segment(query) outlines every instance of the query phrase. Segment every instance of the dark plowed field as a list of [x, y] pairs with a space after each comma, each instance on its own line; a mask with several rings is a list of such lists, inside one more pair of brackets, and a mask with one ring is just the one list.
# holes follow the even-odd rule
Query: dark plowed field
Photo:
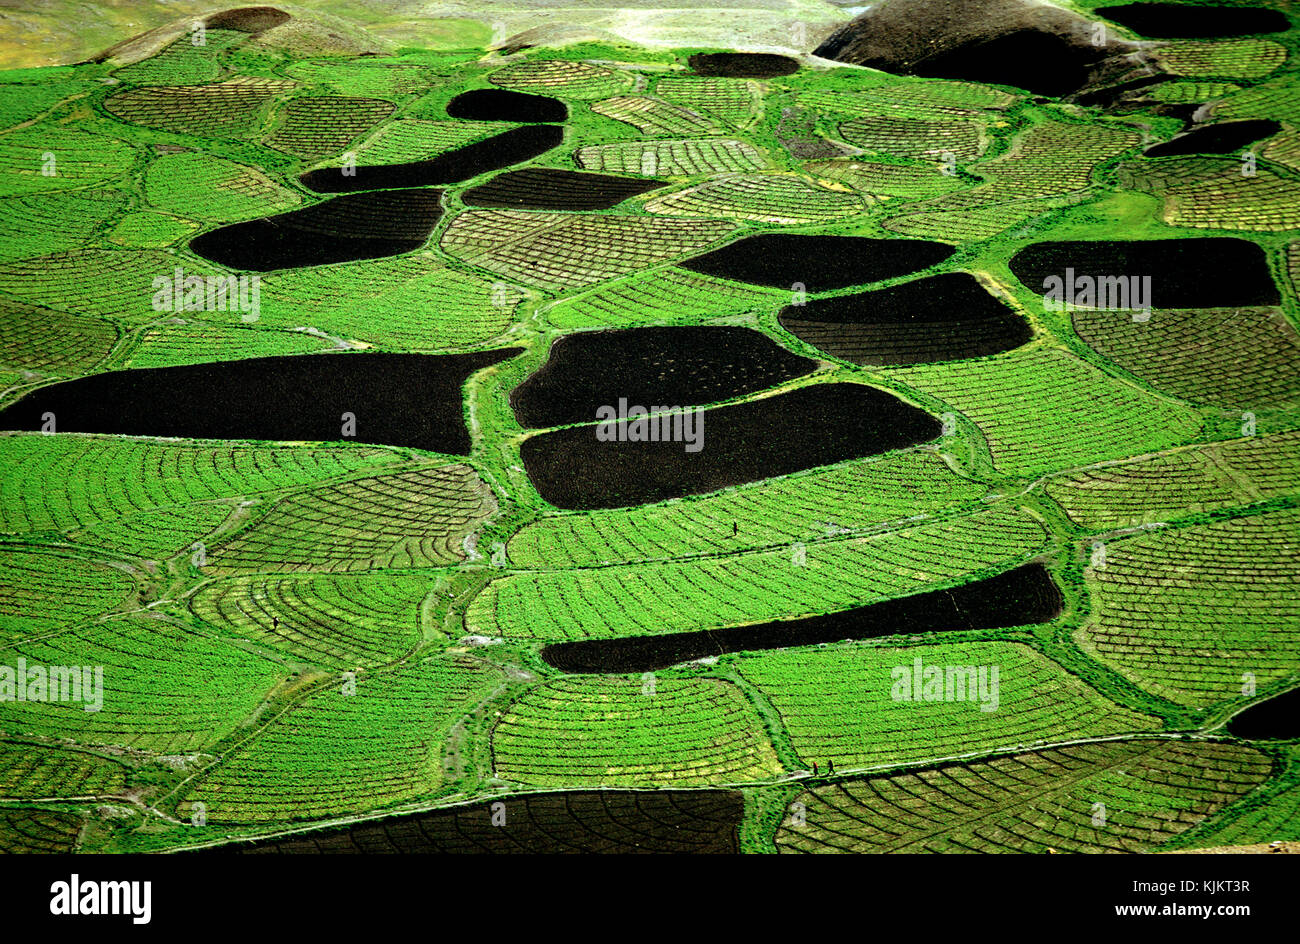
[[1193, 3], [1132, 3], [1095, 8], [1093, 12], [1125, 27], [1142, 36], [1152, 38], [1219, 38], [1283, 32], [1289, 28], [1288, 18], [1282, 12], [1266, 8], [1201, 5]]
[[440, 189], [413, 189], [352, 194], [284, 214], [230, 225], [203, 234], [190, 241], [190, 249], [205, 259], [237, 269], [263, 271], [319, 265], [390, 256], [417, 249], [424, 244], [442, 214]]
[[784, 55], [760, 53], [704, 53], [692, 55], [688, 58], [688, 65], [697, 75], [745, 78], [768, 78], [789, 75], [799, 70], [799, 62], [795, 59]]
[[973, 276], [964, 272], [935, 276], [876, 291], [812, 300], [800, 306], [788, 306], [779, 314], [779, 323], [795, 336], [833, 356], [857, 364], [882, 366], [924, 363], [987, 355], [1009, 350], [1027, 342], [1033, 336], [1029, 324], [985, 290]]
[[936, 55], [920, 62], [913, 71], [914, 75], [1012, 86], [1045, 96], [1064, 96], [1080, 90], [1088, 82], [1091, 67], [1101, 56], [1079, 44], [1048, 33], [1025, 28], [984, 42], [965, 45]]
[[503, 799], [505, 823], [493, 826], [494, 804], [487, 803], [392, 818], [341, 829], [327, 830], [286, 838], [236, 843], [205, 851], [217, 854], [243, 854], [580, 853], [736, 853], [744, 802], [741, 793], [723, 790], [605, 791], [545, 793]]
[[746, 238], [681, 263], [683, 267], [703, 274], [767, 286], [789, 288], [799, 282], [807, 292], [818, 293], [893, 278], [919, 271], [946, 260], [956, 250], [951, 246], [931, 241], [917, 240], [783, 234], [765, 234]]
[[1209, 125], [1193, 129], [1170, 140], [1150, 147], [1143, 153], [1149, 157], [1161, 157], [1205, 153], [1217, 154], [1224, 153], [1233, 153], [1251, 143], [1276, 134], [1282, 129], [1278, 122], [1269, 120], [1247, 120]]
[[521, 453], [528, 476], [544, 499], [559, 508], [584, 509], [623, 507], [710, 492], [727, 487], [914, 445], [937, 438], [942, 429], [937, 419], [882, 390], [853, 383], [818, 384], [740, 404], [704, 410], [703, 449], [687, 453], [682, 442], [598, 441], [596, 425], [574, 426], [528, 438], [522, 443]]
[[[109, 372], [41, 388], [0, 412], [0, 429], [40, 431], [43, 413], [54, 413], [57, 431], [213, 439], [291, 441], [352, 441], [414, 447], [443, 453], [468, 454], [471, 439], [464, 423], [462, 385], [473, 372], [517, 354], [518, 347], [459, 355], [378, 354], [327, 354], [243, 359], [194, 365]], [[356, 415], [355, 438], [342, 436], [342, 413]]]
[[1300, 687], [1252, 706], [1229, 720], [1226, 731], [1235, 736], [1255, 740], [1288, 740], [1300, 738]]
[[583, 332], [563, 337], [553, 343], [547, 363], [512, 392], [510, 401], [521, 426], [539, 428], [596, 421], [596, 409], [626, 398], [629, 404], [675, 406], [702, 405], [758, 391], [808, 373], [817, 367], [815, 362], [786, 351], [762, 333], [742, 327], [657, 327], [641, 329]]
[[568, 118], [567, 105], [554, 98], [499, 89], [478, 89], [461, 93], [450, 100], [446, 110], [449, 117], [466, 120], [495, 120], [513, 122], [562, 122]]
[[548, 645], [541, 650], [541, 658], [555, 668], [572, 673], [638, 673], [658, 670], [678, 663], [734, 652], [805, 646], [887, 636], [1001, 628], [1044, 623], [1059, 615], [1064, 600], [1046, 567], [1035, 563], [952, 589], [929, 592], [818, 616], [707, 631], [603, 640], [586, 640]]
[[469, 206], [576, 211], [607, 209], [633, 196], [660, 188], [665, 184], [640, 179], [546, 168], [537, 168], [507, 172], [464, 192], [461, 199]]
[[209, 16], [203, 21], [207, 29], [229, 29], [251, 33], [261, 32], [283, 24], [292, 19], [291, 15], [274, 7], [262, 6], [251, 6], [225, 10]]
[[355, 191], [429, 186], [455, 183], [532, 159], [559, 145], [563, 139], [563, 128], [552, 125], [531, 125], [510, 130], [488, 139], [470, 144], [429, 160], [387, 165], [357, 166], [354, 174], [345, 175], [341, 168], [320, 168], [301, 175], [300, 180], [309, 189], [322, 193], [345, 193]]
[[1075, 276], [1150, 276], [1152, 280], [1152, 305], [1157, 308], [1197, 308], [1276, 305], [1281, 297], [1272, 279], [1264, 252], [1257, 244], [1240, 238], [1200, 238], [1138, 241], [1076, 241], [1036, 243], [1021, 250], [1009, 262], [1010, 269], [1024, 285], [1034, 291], [1043, 292], [1043, 280], [1050, 275], [1063, 276], [1067, 267], [1075, 269]]

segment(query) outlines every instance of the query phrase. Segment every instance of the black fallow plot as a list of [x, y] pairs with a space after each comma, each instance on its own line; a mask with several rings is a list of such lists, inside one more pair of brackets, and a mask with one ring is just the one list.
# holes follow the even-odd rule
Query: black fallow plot
[[343, 167], [319, 168], [301, 175], [299, 179], [307, 188], [320, 193], [347, 193], [356, 191], [419, 187], [457, 183], [491, 171], [498, 170], [532, 159], [559, 145], [563, 139], [563, 128], [553, 125], [526, 125], [456, 149], [428, 160], [386, 165], [355, 166], [345, 173]]
[[1300, 738], [1300, 687], [1254, 705], [1232, 717], [1227, 724], [1227, 731], [1234, 736], [1254, 740], [1290, 740]]
[[1203, 5], [1198, 3], [1166, 3], [1152, 2], [1097, 7], [1091, 12], [1121, 25], [1144, 37], [1164, 39], [1199, 38], [1224, 38], [1283, 32], [1289, 29], [1288, 17], [1281, 11], [1260, 7]]
[[741, 327], [655, 327], [651, 328], [582, 332], [560, 338], [552, 344], [547, 362], [511, 392], [510, 403], [522, 427], [541, 428], [596, 421], [596, 410], [625, 398], [630, 404], [679, 406], [707, 404], [759, 391], [814, 371], [816, 362], [787, 351], [761, 332]]
[[292, 17], [289, 13], [270, 6], [250, 6], [221, 11], [205, 18], [204, 24], [207, 29], [227, 29], [256, 34], [291, 21]]
[[800, 68], [798, 60], [788, 56], [768, 53], [725, 52], [721, 53], [704, 53], [691, 55], [688, 59], [689, 68], [698, 75], [707, 76], [747, 78], [770, 78], [792, 74]]
[[1073, 279], [1115, 277], [1130, 279], [1151, 277], [1151, 305], [1156, 308], [1207, 308], [1279, 305], [1280, 294], [1272, 278], [1265, 253], [1255, 242], [1229, 237], [1175, 239], [1122, 241], [1063, 241], [1031, 244], [1014, 255], [1009, 264], [1011, 271], [1027, 288], [1038, 293], [1047, 290], [1044, 281], [1053, 276], [1060, 279], [1072, 274]]
[[1026, 29], [941, 52], [918, 63], [912, 74], [925, 77], [961, 80], [1016, 87], [1042, 95], [1057, 97], [1072, 94], [1088, 84], [1092, 69], [1101, 57], [1076, 42], [1033, 29]]
[[739, 852], [739, 828], [744, 810], [744, 797], [734, 790], [641, 790], [561, 791], [509, 797], [451, 808], [389, 817], [348, 826], [278, 838], [246, 840], [202, 850], [198, 854], [413, 854], [436, 853], [479, 854], [506, 853], [546, 854], [627, 853], [675, 853], [726, 854]]
[[500, 89], [478, 89], [459, 94], [449, 101], [446, 110], [449, 117], [464, 120], [522, 122], [564, 122], [568, 116], [567, 105], [554, 98]]
[[1281, 125], [1276, 121], [1260, 119], [1219, 123], [1195, 128], [1172, 139], [1149, 147], [1143, 153], [1148, 157], [1163, 157], [1194, 154], [1222, 154], [1233, 153], [1253, 142], [1272, 136], [1281, 130]]
[[665, 186], [661, 182], [632, 178], [548, 168], [528, 168], [501, 174], [482, 184], [465, 191], [460, 197], [466, 205], [479, 207], [577, 211], [608, 209], [629, 198]]
[[742, 239], [721, 248], [687, 260], [681, 266], [702, 274], [772, 287], [790, 288], [797, 284], [810, 293], [829, 291], [901, 276], [920, 271], [947, 259], [955, 252], [955, 247], [934, 241], [821, 235], [763, 234]]
[[236, 269], [263, 271], [338, 263], [390, 256], [420, 248], [425, 243], [442, 214], [441, 189], [412, 189], [352, 194], [331, 199], [306, 208], [271, 217], [233, 224], [203, 234], [190, 241], [190, 249], [205, 259]]
[[622, 674], [654, 671], [683, 662], [735, 652], [776, 649], [900, 635], [994, 629], [1037, 624], [1056, 618], [1064, 604], [1061, 591], [1044, 565], [1035, 563], [951, 589], [927, 592], [824, 615], [707, 631], [557, 643], [542, 648], [540, 657], [551, 666], [565, 672]]
[[1029, 324], [991, 294], [969, 273], [948, 273], [880, 290], [813, 300], [783, 308], [777, 320], [789, 333], [837, 358], [858, 364], [882, 366], [924, 363], [987, 355], [1009, 350], [1027, 342], [1033, 336]]
[[[520, 447], [526, 473], [544, 500], [559, 508], [586, 509], [624, 507], [698, 494], [923, 443], [939, 437], [942, 428], [937, 419], [885, 391], [858, 383], [821, 383], [733, 405], [710, 408], [670, 424], [666, 415], [658, 420], [625, 419], [607, 424], [572, 426], [526, 438]], [[640, 432], [657, 433], [656, 441], [639, 440]]]
[[[303, 355], [245, 359], [180, 366], [107, 372], [38, 389], [0, 412], [0, 430], [42, 431], [47, 414], [53, 414], [55, 431], [228, 440], [358, 442], [411, 447], [450, 454], [468, 454], [471, 442], [464, 418], [463, 385], [472, 373], [522, 352], [516, 347], [465, 354], [447, 355], [361, 353]], [[353, 417], [355, 428], [347, 435], [345, 413]]]

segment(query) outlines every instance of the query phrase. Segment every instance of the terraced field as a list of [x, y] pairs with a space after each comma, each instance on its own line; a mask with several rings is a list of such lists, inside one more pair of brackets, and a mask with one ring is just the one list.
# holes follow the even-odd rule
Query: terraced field
[[623, 37], [665, 10], [611, 10], [599, 29], [531, 4], [518, 35], [513, 11], [424, 49], [415, 18], [378, 33], [302, 9], [205, 15], [207, 43], [191, 44], [188, 22], [72, 64], [0, 73], [0, 852], [696, 852], [1142, 852], [1300, 839], [1300, 735], [1289, 716], [1300, 682], [1300, 93], [1295, 10], [1198, 29], [1151, 11], [1116, 12], [1067, 91], [1044, 89], [1069, 57], [1010, 55], [979, 69], [927, 18], [873, 30], [900, 0], [861, 9], [820, 4], [827, 29], [743, 34], [749, 25], [808, 12], [762, 2], [734, 20], [741, 54], [671, 31], [644, 46]]

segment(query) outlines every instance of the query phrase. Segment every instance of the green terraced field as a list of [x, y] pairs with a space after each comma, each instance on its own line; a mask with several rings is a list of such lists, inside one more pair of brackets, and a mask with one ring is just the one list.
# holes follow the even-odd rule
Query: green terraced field
[[[1293, 29], [1260, 35], [1145, 40], [1075, 92], [1058, 95], [976, 76], [929, 78], [856, 66], [820, 44], [854, 14], [830, 3], [754, 3], [711, 17], [639, 4], [591, 8], [593, 30], [537, 27], [555, 11], [524, 1], [492, 6], [500, 21], [380, 15], [380, 3], [258, 26], [218, 20], [198, 46], [178, 19], [96, 58], [43, 10], [15, 20], [68, 46], [64, 66], [0, 42], [0, 80], [0, 410], [82, 383], [86, 399], [32, 423], [0, 423], [0, 852], [168, 852], [311, 830], [312, 843], [429, 848], [419, 816], [456, 816], [466, 844], [478, 805], [528, 809], [526, 848], [606, 851], [624, 831], [653, 845], [679, 813], [666, 842], [754, 852], [1146, 852], [1300, 840], [1300, 730], [1291, 719], [1272, 738], [1236, 735], [1232, 717], [1300, 685], [1300, 11], [1282, 2]], [[585, 426], [533, 427], [511, 393], [535, 376], [558, 398], [710, 408], [701, 457], [727, 450], [697, 481], [691, 463], [643, 504], [567, 502], [537, 485], [540, 444], [562, 441], [557, 480], [590, 474], [617, 497], [668, 442], [620, 443], [636, 463], [604, 471]], [[1011, 259], [1039, 243], [1226, 239], [1257, 251], [1263, 286], [1238, 271], [1112, 271], [1183, 291], [1176, 303], [1055, 308]], [[305, 400], [345, 404], [298, 437], [269, 441], [219, 422], [203, 432], [86, 428], [83, 407], [126, 408], [139, 377], [188, 377], [175, 402], [222, 412], [210, 379], [240, 368], [268, 415]], [[383, 424], [359, 406], [379, 391], [390, 409], [463, 429], [469, 445], [455, 455], [366, 434]], [[778, 413], [787, 399], [848, 383], [888, 397], [895, 413], [836, 418]], [[157, 301], [176, 276], [255, 278], [256, 308]], [[501, 355], [444, 387], [450, 407], [382, 367], [403, 356], [437, 380], [443, 356]], [[1148, 157], [1185, 127], [1265, 122], [1240, 146]], [[972, 302], [940, 294], [962, 272], [1021, 333], [1003, 349], [974, 349], [987, 324]], [[791, 67], [772, 74], [706, 66], [695, 54], [784, 48]], [[981, 603], [978, 588], [1020, 567], [1053, 585], [1047, 617], [1018, 589]], [[737, 331], [805, 365], [762, 385]], [[375, 373], [298, 389], [283, 365], [344, 363]], [[855, 437], [898, 432], [915, 413], [936, 430], [898, 447], [862, 447]], [[698, 259], [753, 237], [772, 237], [733, 270]], [[85, 25], [86, 36], [130, 40], [116, 4]], [[865, 238], [876, 274], [855, 273], [851, 244], [813, 238]], [[905, 331], [923, 336], [920, 360], [888, 356]], [[594, 343], [567, 366], [554, 343], [577, 334]], [[608, 655], [602, 670], [564, 671], [571, 653]], [[771, 409], [765, 426], [731, 431], [726, 417]], [[469, 191], [525, 168], [493, 201]], [[851, 331], [857, 364], [836, 356], [836, 332]], [[692, 639], [691, 656], [641, 664]], [[1060, 4], [1095, 21], [1101, 0]], [[754, 448], [763, 474], [734, 478]], [[808, 448], [807, 430], [826, 430], [827, 452]], [[506, 149], [551, 135], [533, 154]]]

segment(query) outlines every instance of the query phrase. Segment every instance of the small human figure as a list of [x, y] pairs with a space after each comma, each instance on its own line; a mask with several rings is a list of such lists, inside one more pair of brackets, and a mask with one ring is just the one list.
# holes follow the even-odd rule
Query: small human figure
[[273, 631], [278, 630], [279, 622], [278, 617], [273, 617]]
[[733, 537], [738, 536], [738, 524], [733, 520]]
[[813, 770], [814, 776], [818, 775], [819, 771], [817, 762], [814, 762], [813, 766]]
[[834, 769], [833, 760], [828, 760], [828, 774], [834, 774]]

